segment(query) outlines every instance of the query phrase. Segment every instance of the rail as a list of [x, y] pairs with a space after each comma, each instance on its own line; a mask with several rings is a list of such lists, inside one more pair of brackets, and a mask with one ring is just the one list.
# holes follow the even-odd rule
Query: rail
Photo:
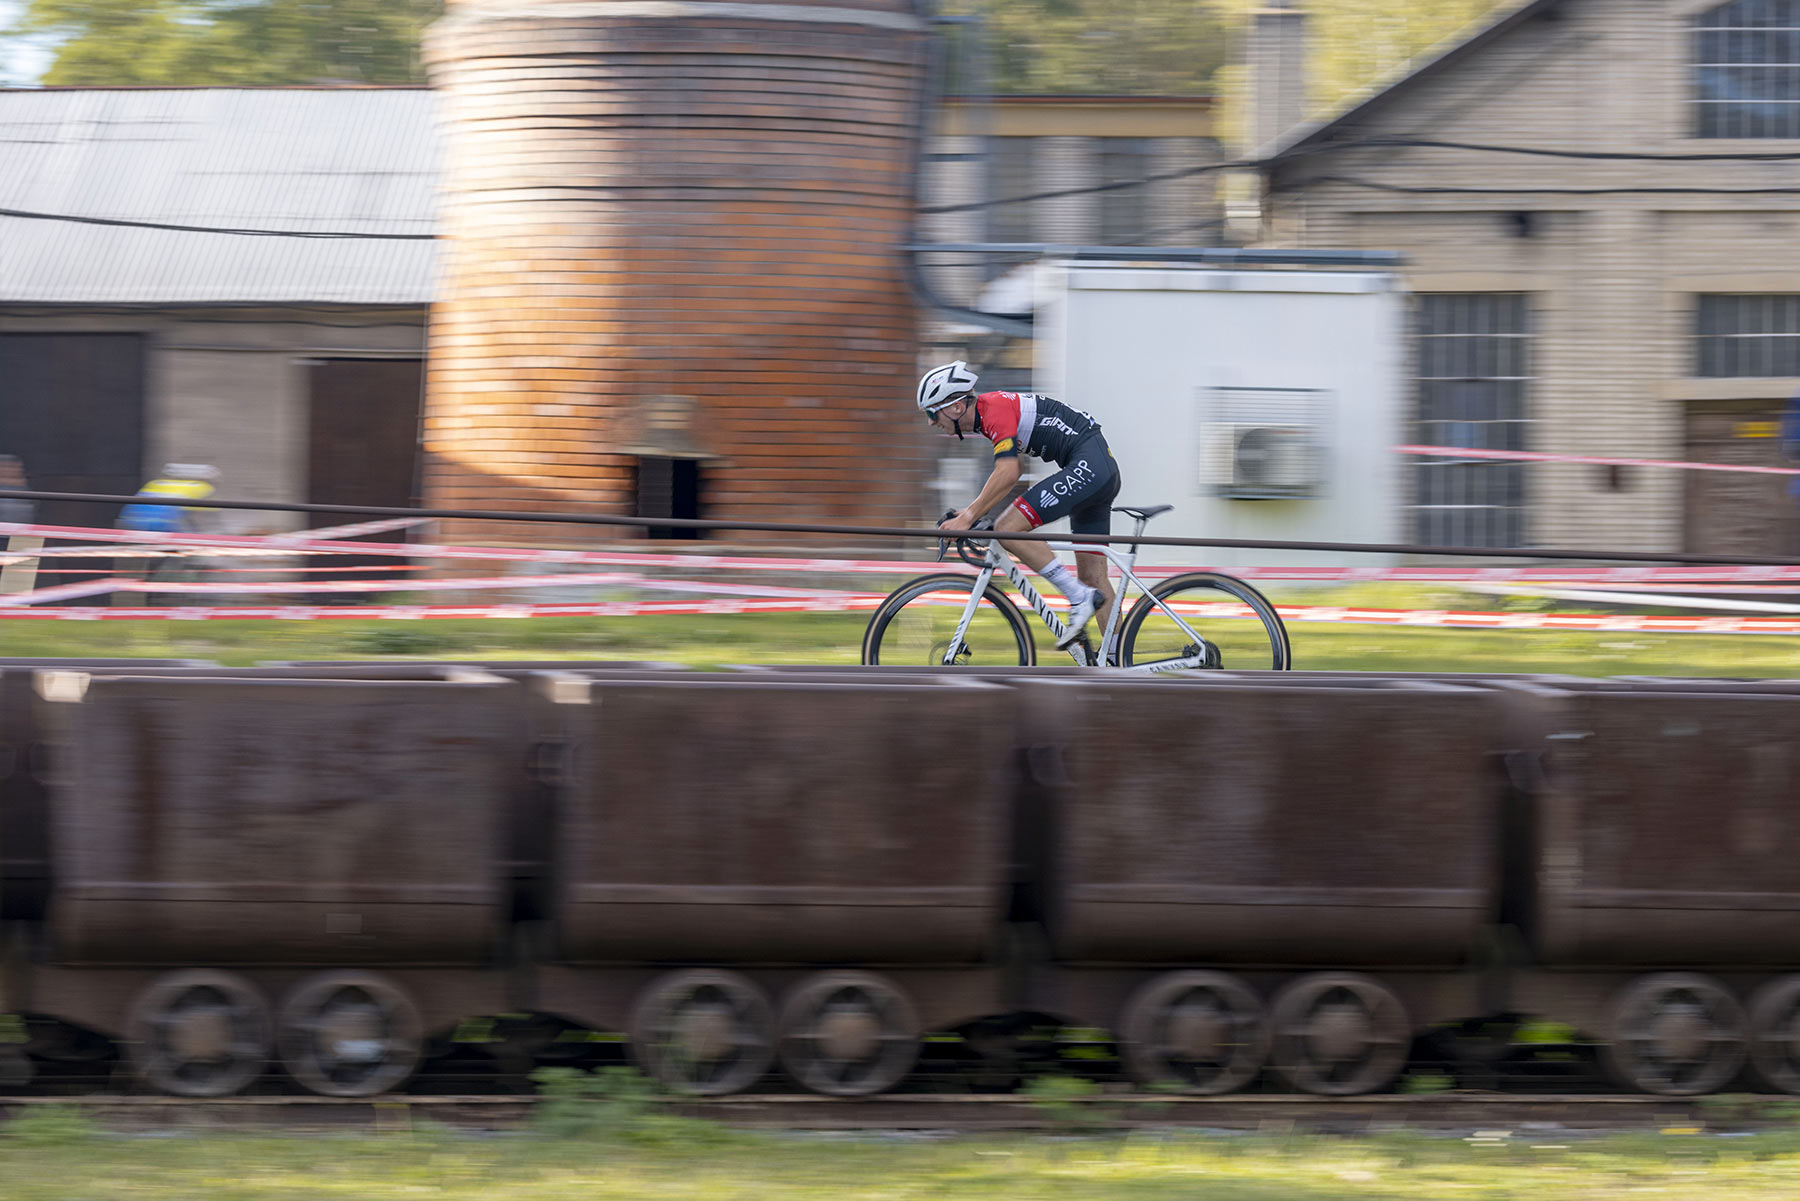
[[[562, 513], [228, 500], [210, 497], [199, 503], [190, 498], [0, 489], [0, 499], [118, 504], [142, 504], [349, 516], [438, 519], [730, 531], [937, 540], [943, 535], [936, 527], [891, 527]], [[1676, 552], [1633, 552], [1599, 549], [1451, 547], [1414, 544], [1171, 537], [1126, 534], [1094, 535], [1036, 531], [1003, 534], [970, 530], [959, 535], [966, 538], [1094, 544], [1122, 543], [1143, 546], [1451, 557], [1686, 564], [1705, 566], [1800, 566], [1800, 557], [1705, 555]]]
[[[1767, 1104], [1725, 1109], [1714, 1099], [1637, 1095], [1507, 1094], [1448, 1092], [1433, 1094], [1379, 1094], [1345, 1098], [1290, 1094], [1195, 1096], [1160, 1094], [1101, 1094], [1076, 1100], [1059, 1113], [1020, 1095], [887, 1094], [863, 1099], [802, 1094], [744, 1094], [705, 1100], [670, 1099], [669, 1111], [745, 1129], [867, 1131], [924, 1130], [961, 1132], [1038, 1131], [1192, 1127], [1251, 1131], [1324, 1130], [1340, 1133], [1407, 1128], [1480, 1131], [1496, 1142], [1519, 1130], [1542, 1142], [1558, 1128], [1597, 1130], [1644, 1129], [1671, 1130], [1792, 1128], [1778, 1096], [1754, 1098]], [[364, 1098], [305, 1096], [239, 1096], [224, 1098], [92, 1095], [78, 1097], [0, 1096], [0, 1116], [45, 1109], [76, 1109], [107, 1126], [135, 1129], [368, 1127], [380, 1130], [409, 1129], [415, 1119], [479, 1128], [510, 1128], [527, 1124], [541, 1096], [399, 1095]]]

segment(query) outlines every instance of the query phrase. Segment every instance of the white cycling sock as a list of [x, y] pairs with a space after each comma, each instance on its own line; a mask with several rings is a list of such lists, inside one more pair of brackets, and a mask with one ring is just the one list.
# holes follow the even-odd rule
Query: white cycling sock
[[1074, 604], [1078, 604], [1086, 598], [1091, 589], [1080, 581], [1070, 567], [1060, 562], [1054, 562], [1041, 572], [1046, 580], [1057, 588]]

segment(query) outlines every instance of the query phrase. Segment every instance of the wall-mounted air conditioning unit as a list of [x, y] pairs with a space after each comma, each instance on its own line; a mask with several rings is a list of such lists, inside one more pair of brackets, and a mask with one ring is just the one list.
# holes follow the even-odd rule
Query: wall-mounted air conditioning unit
[[1205, 427], [1205, 472], [1215, 495], [1233, 499], [1273, 499], [1315, 496], [1321, 483], [1322, 461], [1316, 427], [1310, 424], [1287, 424], [1244, 422], [1216, 422]]

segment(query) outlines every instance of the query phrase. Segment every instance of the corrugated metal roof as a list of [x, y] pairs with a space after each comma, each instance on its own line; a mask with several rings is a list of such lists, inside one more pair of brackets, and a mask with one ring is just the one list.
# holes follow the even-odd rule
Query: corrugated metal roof
[[[53, 89], [0, 91], [0, 210], [41, 216], [0, 215], [0, 303], [89, 304], [427, 304], [433, 291], [439, 146], [433, 93], [425, 89]], [[248, 232], [202, 232], [144, 226], [184, 226]]]

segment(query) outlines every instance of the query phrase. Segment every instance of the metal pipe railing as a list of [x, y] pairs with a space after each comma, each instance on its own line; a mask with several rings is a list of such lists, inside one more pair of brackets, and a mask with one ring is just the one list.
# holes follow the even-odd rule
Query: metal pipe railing
[[[458, 520], [589, 525], [634, 528], [669, 528], [938, 540], [945, 535], [935, 527], [890, 527], [628, 516], [579, 513], [554, 513], [230, 500], [56, 492], [0, 489], [0, 499], [117, 504], [150, 504], [202, 509], [229, 509], [355, 516], [406, 517]], [[1411, 544], [1190, 538], [1123, 534], [1087, 535], [1042, 530], [1017, 533], [972, 530], [955, 532], [956, 538], [1170, 547], [1482, 558], [1576, 560], [1721, 566], [1800, 566], [1800, 557], [1754, 557], [1663, 552], [1629, 552], [1587, 549], [1448, 547]]]

